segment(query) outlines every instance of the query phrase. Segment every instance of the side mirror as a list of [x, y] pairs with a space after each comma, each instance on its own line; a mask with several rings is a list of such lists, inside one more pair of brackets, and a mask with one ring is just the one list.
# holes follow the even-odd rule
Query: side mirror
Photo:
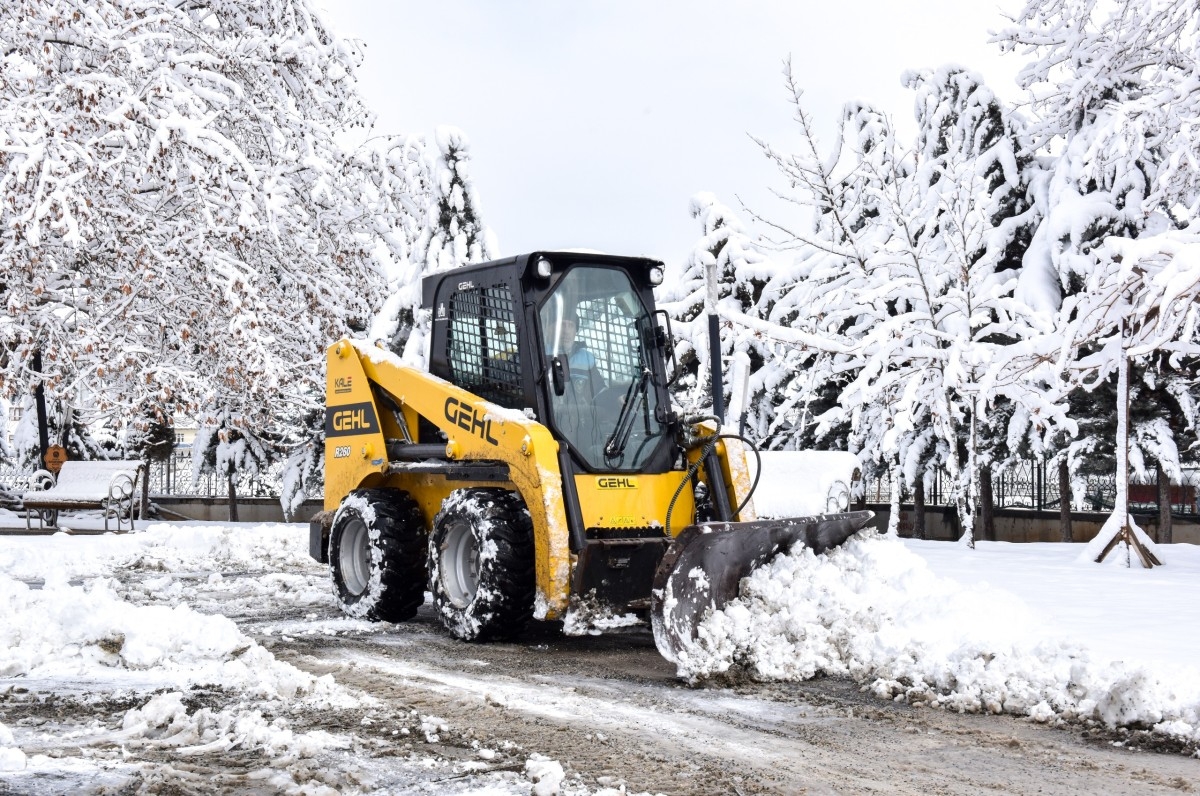
[[561, 396], [565, 394], [567, 378], [566, 368], [561, 356], [554, 356], [551, 360], [550, 365], [552, 385], [556, 396]]

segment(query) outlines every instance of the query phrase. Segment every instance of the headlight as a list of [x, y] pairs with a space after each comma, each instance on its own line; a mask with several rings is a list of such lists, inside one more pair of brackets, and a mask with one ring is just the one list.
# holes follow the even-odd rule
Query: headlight
[[543, 257], [539, 257], [535, 264], [536, 273], [539, 277], [548, 278], [552, 275], [552, 263], [547, 259]]
[[649, 281], [652, 286], [658, 286], [663, 282], [664, 276], [663, 269], [660, 267], [654, 267], [649, 270]]

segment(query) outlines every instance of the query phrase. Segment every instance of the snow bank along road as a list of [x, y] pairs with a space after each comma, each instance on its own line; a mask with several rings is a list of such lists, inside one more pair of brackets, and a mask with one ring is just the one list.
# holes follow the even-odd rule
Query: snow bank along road
[[846, 678], [760, 683], [736, 672], [691, 688], [659, 657], [646, 627], [623, 627], [602, 635], [564, 636], [554, 627], [539, 625], [517, 643], [467, 646], [446, 636], [425, 610], [412, 624], [376, 625], [343, 618], [333, 604], [324, 568], [308, 560], [303, 526], [234, 527], [188, 524], [122, 536], [0, 539], [0, 793], [335, 793], [560, 794], [975, 793], [1200, 793], [1200, 761], [1171, 736], [1072, 723], [1058, 728], [1010, 716], [967, 715], [881, 699]]

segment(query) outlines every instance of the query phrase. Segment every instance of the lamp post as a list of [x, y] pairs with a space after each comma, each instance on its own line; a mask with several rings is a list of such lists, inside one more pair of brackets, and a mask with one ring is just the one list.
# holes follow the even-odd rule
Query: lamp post
[[709, 352], [711, 387], [713, 402], [713, 414], [717, 417], [720, 424], [724, 424], [725, 412], [723, 388], [719, 318], [717, 313], [718, 283], [716, 258], [714, 256], [705, 268], [706, 294], [706, 307], [708, 318]]
[[[39, 437], [39, 468], [45, 469], [46, 465], [46, 457], [48, 446], [48, 426], [44, 390], [44, 380], [39, 378], [34, 391]], [[40, 349], [33, 352], [32, 359], [32, 370], [40, 376], [42, 371], [42, 363]]]

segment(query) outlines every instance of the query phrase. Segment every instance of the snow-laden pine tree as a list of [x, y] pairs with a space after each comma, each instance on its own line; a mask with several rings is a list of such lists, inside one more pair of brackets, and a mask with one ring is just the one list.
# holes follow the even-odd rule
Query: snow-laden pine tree
[[194, 410], [209, 395], [250, 429], [277, 425], [279, 409], [320, 395], [323, 345], [352, 329], [364, 330], [382, 291], [377, 245], [362, 198], [363, 170], [337, 145], [336, 133], [365, 119], [352, 77], [360, 55], [333, 35], [307, 0], [209, 0], [183, 4], [162, 0], [14, 0], [0, 6], [0, 213], [0, 280], [6, 287], [0, 331], [0, 387], [10, 394], [26, 392], [37, 377], [30, 369], [32, 354], [40, 350], [48, 396], [82, 410], [86, 385], [88, 420], [127, 421], [138, 406], [172, 403]]
[[324, 411], [312, 410], [289, 430], [281, 445], [286, 451], [286, 463], [281, 476], [281, 504], [285, 519], [291, 520], [305, 500], [320, 497], [324, 484], [324, 452], [325, 448]]
[[470, 172], [470, 146], [466, 135], [458, 128], [442, 126], [435, 130], [436, 157], [432, 178], [433, 194], [421, 247], [418, 251], [428, 273], [435, 273], [493, 258], [497, 248], [492, 232], [482, 223], [478, 196]]
[[[754, 438], [760, 438], [770, 419], [770, 406], [761, 399], [780, 377], [774, 368], [765, 368], [773, 358], [762, 335], [730, 320], [745, 316], [764, 317], [773, 302], [763, 291], [774, 270], [772, 262], [758, 249], [735, 213], [709, 192], [694, 194], [689, 205], [690, 215], [699, 221], [703, 232], [681, 268], [672, 267], [657, 291], [661, 306], [672, 316], [676, 342], [675, 355], [681, 371], [673, 387], [686, 414], [710, 414], [713, 407], [708, 316], [710, 312], [720, 316], [723, 399], [729, 425], [737, 426], [744, 410], [747, 430]], [[708, 273], [715, 277], [715, 306], [709, 307]]]
[[173, 423], [174, 415], [160, 407], [144, 407], [127, 426], [121, 443], [122, 455], [129, 459], [137, 459], [147, 462], [165, 462], [169, 460], [176, 446], [176, 435]]
[[396, 182], [407, 190], [407, 206], [416, 212], [406, 255], [394, 259], [389, 269], [389, 297], [372, 330], [372, 337], [383, 339], [408, 363], [421, 368], [427, 363], [429, 314], [421, 308], [421, 280], [431, 274], [492, 259], [499, 254], [493, 233], [482, 221], [478, 194], [470, 175], [470, 146], [466, 135], [456, 127], [442, 126], [435, 131], [433, 146], [419, 138], [406, 141], [400, 160], [405, 172]]
[[[92, 430], [71, 405], [49, 400], [46, 407], [47, 445], [64, 447], [70, 460], [97, 460], [116, 458], [115, 440], [97, 439]], [[15, 461], [26, 474], [42, 467], [39, 430], [34, 399], [27, 395], [22, 402], [22, 414], [15, 430], [13, 442]]]
[[[1061, 364], [1071, 383], [1095, 386], [1116, 381], [1117, 428], [1129, 430], [1116, 441], [1118, 496], [1114, 517], [1095, 544], [1103, 547], [1119, 537], [1131, 541], [1138, 533], [1125, 512], [1128, 467], [1151, 459], [1170, 476], [1179, 473], [1177, 432], [1160, 417], [1149, 416], [1143, 429], [1126, 408], [1135, 384], [1176, 398], [1186, 429], [1195, 429], [1196, 300], [1200, 297], [1200, 181], [1196, 154], [1200, 149], [1200, 67], [1200, 20], [1194, 3], [1183, 0], [1124, 0], [1105, 4], [1069, 0], [1053, 3], [1029, 2], [999, 38], [1005, 46], [1032, 56], [1020, 79], [1033, 93], [1034, 131], [1047, 154], [1047, 174], [1036, 196], [1044, 215], [1027, 256], [1020, 289], [1029, 302], [1056, 319], [1063, 351]], [[1083, 438], [1075, 444], [1097, 447]]]
[[369, 337], [382, 341], [391, 349], [402, 355], [416, 322], [422, 299], [421, 279], [424, 268], [423, 255], [431, 219], [430, 208], [434, 202], [433, 176], [435, 165], [429, 154], [425, 138], [417, 135], [402, 136], [396, 135], [368, 140], [356, 153], [356, 157], [368, 163], [364, 171], [373, 177], [364, 188], [373, 194], [375, 203], [389, 211], [375, 215], [376, 234], [389, 244], [384, 252], [384, 270], [387, 281], [387, 296], [371, 326]]

